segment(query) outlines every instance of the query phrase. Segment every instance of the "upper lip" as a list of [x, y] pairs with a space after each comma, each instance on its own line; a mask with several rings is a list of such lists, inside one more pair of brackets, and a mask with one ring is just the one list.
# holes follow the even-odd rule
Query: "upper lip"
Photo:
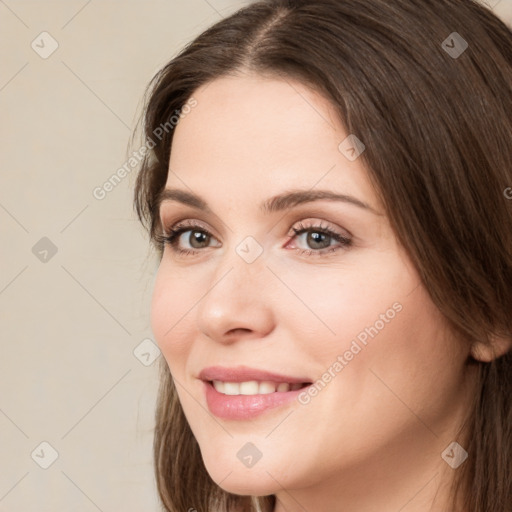
[[288, 376], [276, 373], [244, 366], [230, 367], [212, 366], [203, 369], [199, 374], [199, 378], [204, 381], [211, 381], [216, 380], [226, 382], [268, 381], [278, 383], [286, 383], [295, 384], [310, 383], [311, 381], [306, 378]]

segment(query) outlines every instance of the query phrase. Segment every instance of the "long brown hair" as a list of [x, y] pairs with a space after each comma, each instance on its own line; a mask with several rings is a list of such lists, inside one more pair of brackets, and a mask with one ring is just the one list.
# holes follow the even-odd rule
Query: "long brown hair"
[[[135, 208], [161, 257], [163, 251], [157, 235], [161, 228], [156, 207], [158, 195], [165, 185], [174, 130], [170, 118], [186, 114], [184, 107], [199, 87], [217, 78], [244, 70], [272, 76], [299, 80], [324, 95], [334, 106], [347, 133], [356, 134], [367, 148], [360, 156], [381, 199], [397, 237], [409, 255], [431, 297], [456, 332], [469, 343], [477, 339], [489, 344], [497, 336], [511, 339], [512, 289], [512, 202], [503, 191], [512, 186], [512, 31], [489, 10], [472, 0], [262, 0], [245, 7], [202, 33], [156, 74], [147, 88], [143, 124], [144, 142], [148, 149], [142, 162], [135, 189]], [[508, 512], [512, 511], [511, 484], [512, 480], [511, 451], [512, 442], [511, 383], [512, 353], [508, 352], [489, 362], [472, 361], [478, 365], [478, 391], [467, 420], [469, 457], [458, 471], [452, 492], [454, 499], [461, 494], [466, 512]], [[253, 498], [228, 494], [212, 481], [204, 466], [197, 443], [184, 416], [168, 366], [162, 358], [154, 443], [154, 463], [159, 494], [166, 511], [272, 511], [275, 497]]]

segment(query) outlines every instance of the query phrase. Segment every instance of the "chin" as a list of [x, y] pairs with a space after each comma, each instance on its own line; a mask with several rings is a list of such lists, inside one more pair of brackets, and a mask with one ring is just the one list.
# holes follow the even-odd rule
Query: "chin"
[[232, 473], [228, 478], [218, 485], [225, 491], [232, 494], [244, 496], [265, 496], [274, 494], [282, 488], [267, 474], [264, 476], [254, 476], [249, 478], [246, 476], [235, 476]]
[[280, 490], [281, 486], [271, 475], [273, 471], [267, 471], [265, 467], [258, 468], [230, 467], [216, 464], [210, 465], [206, 464], [206, 468], [211, 478], [225, 491], [232, 494], [244, 496], [264, 496], [274, 494]]

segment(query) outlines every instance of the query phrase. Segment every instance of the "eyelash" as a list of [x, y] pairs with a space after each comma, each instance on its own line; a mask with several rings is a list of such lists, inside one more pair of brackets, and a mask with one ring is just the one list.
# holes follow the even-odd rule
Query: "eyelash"
[[[164, 234], [158, 234], [155, 236], [157, 243], [170, 246], [173, 251], [178, 254], [184, 256], [192, 256], [197, 254], [204, 249], [181, 249], [178, 245], [178, 240], [181, 235], [188, 231], [199, 231], [205, 234], [209, 237], [215, 238], [210, 232], [201, 225], [192, 221], [183, 221], [171, 227], [164, 230]], [[306, 232], [320, 233], [326, 235], [341, 244], [340, 246], [328, 247], [319, 250], [313, 249], [304, 249], [296, 248], [295, 250], [302, 255], [324, 256], [328, 253], [332, 254], [341, 249], [347, 249], [352, 243], [351, 239], [333, 230], [321, 225], [311, 225], [307, 226], [299, 222], [298, 226], [292, 228], [293, 236], [289, 234], [290, 240]]]

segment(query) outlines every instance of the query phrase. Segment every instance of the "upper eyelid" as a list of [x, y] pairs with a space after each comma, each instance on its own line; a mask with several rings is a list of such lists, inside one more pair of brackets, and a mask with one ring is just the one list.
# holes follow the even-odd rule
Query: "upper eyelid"
[[197, 230], [205, 231], [210, 235], [217, 239], [219, 238], [212, 229], [211, 229], [203, 223], [199, 221], [195, 220], [184, 219], [179, 221], [174, 222], [168, 225], [162, 222], [162, 229], [164, 233], [169, 233], [173, 230], [182, 232], [180, 234], [184, 232], [196, 229]]
[[[210, 223], [206, 221], [201, 220], [195, 217], [191, 217], [190, 215], [194, 215], [194, 212], [191, 212], [187, 215], [183, 213], [179, 215], [178, 214], [169, 216], [169, 219], [166, 219], [162, 212], [161, 212], [158, 218], [158, 226], [163, 232], [167, 229], [174, 228], [179, 225], [183, 223], [198, 225], [210, 233], [215, 234], [216, 230], [209, 227]], [[232, 230], [220, 219], [219, 219], [223, 227], [227, 227], [230, 232]], [[215, 217], [217, 220], [218, 218], [216, 215]]]
[[[314, 229], [328, 231], [334, 234], [348, 238], [353, 238], [353, 235], [347, 229], [339, 227], [333, 227], [333, 223], [323, 219], [319, 219], [315, 217], [311, 217], [311, 219], [303, 219], [295, 221], [287, 230], [287, 234], [291, 239], [299, 235], [294, 231], [305, 231]], [[162, 227], [164, 232], [170, 231], [172, 230], [184, 232], [198, 228], [209, 233], [212, 236], [218, 239], [218, 237], [213, 230], [206, 226], [206, 223], [197, 219], [192, 219], [187, 218], [169, 223], [168, 225], [164, 222], [162, 222]]]
[[[191, 220], [210, 223], [210, 221], [199, 220], [198, 213], [201, 217], [202, 211], [192, 206], [186, 205], [172, 201], [164, 201], [160, 206], [157, 216], [159, 225], [173, 225], [183, 221]], [[295, 217], [303, 219], [308, 218], [315, 218], [320, 219], [325, 216], [336, 216], [337, 212], [325, 207], [327, 205], [319, 205], [315, 200], [307, 203], [302, 203], [288, 209], [285, 213], [281, 215], [277, 223], [272, 224], [275, 226], [279, 223], [286, 222], [286, 218], [291, 217]], [[211, 211], [203, 213], [207, 218], [211, 216], [223, 226], [232, 231], [222, 218]], [[335, 222], [324, 219], [321, 221], [336, 224]], [[165, 208], [166, 204], [170, 208]], [[172, 208], [173, 204], [176, 208]]]

